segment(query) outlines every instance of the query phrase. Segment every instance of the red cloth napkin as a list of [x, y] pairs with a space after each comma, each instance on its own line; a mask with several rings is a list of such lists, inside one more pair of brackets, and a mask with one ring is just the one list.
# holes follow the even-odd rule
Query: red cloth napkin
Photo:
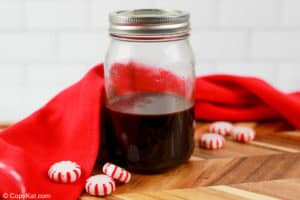
[[[46, 195], [51, 195], [51, 198], [43, 198], [54, 200], [74, 200], [78, 198], [83, 189], [86, 179], [90, 174], [92, 170], [97, 156], [99, 143], [99, 125], [100, 117], [99, 113], [103, 86], [103, 71], [102, 66], [95, 67], [79, 82], [67, 89], [63, 91], [42, 108], [24, 120], [9, 128], [0, 134], [0, 194], [8, 195], [19, 194], [25, 190], [27, 194]], [[54, 163], [62, 160], [71, 160], [77, 162], [82, 167], [83, 175], [79, 182], [72, 184], [59, 184], [49, 181], [47, 173], [50, 166]]]
[[[80, 81], [69, 88], [63, 91], [43, 107], [24, 120], [0, 133], [0, 193], [15, 194], [25, 192], [29, 195], [48, 195], [49, 199], [60, 200], [77, 199], [84, 187], [85, 180], [91, 173], [98, 154], [100, 129], [99, 125], [101, 100], [103, 95], [103, 66], [99, 65], [94, 68]], [[195, 118], [203, 120], [228, 120], [232, 121], [247, 120], [258, 120], [284, 118], [300, 129], [300, 93], [285, 94], [275, 89], [263, 81], [255, 78], [221, 75], [215, 75], [197, 78], [196, 95]], [[79, 182], [72, 184], [59, 184], [49, 181], [47, 174], [50, 165], [61, 160], [71, 160], [81, 164], [83, 175]], [[138, 80], [145, 81], [144, 77], [150, 75], [142, 69], [134, 75]], [[178, 81], [169, 73], [165, 74], [169, 81], [169, 87], [173, 81]], [[179, 91], [185, 92], [181, 88]], [[156, 88], [159, 90], [164, 88]]]
[[267, 120], [283, 118], [290, 122], [294, 127], [300, 128], [300, 92], [296, 92], [288, 94], [281, 92], [262, 80], [252, 77], [244, 77], [228, 75], [210, 75], [212, 76], [201, 77], [197, 78], [196, 88], [196, 99], [195, 118], [203, 120], [219, 120], [236, 121], [259, 120]]

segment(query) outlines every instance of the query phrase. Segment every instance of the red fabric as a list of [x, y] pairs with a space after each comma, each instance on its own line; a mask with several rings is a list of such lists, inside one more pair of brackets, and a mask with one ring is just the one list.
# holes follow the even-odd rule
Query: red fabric
[[[23, 184], [27, 193], [38, 194], [50, 194], [53, 200], [76, 200], [84, 188], [85, 179], [89, 176], [92, 170], [97, 156], [99, 143], [99, 114], [103, 85], [103, 68], [99, 66], [91, 70], [81, 81], [62, 92], [51, 100], [49, 103], [29, 117], [4, 131], [0, 135], [0, 195], [3, 193], [20, 193]], [[47, 173], [50, 165], [61, 160], [71, 160], [76, 162], [83, 168], [83, 175], [79, 182], [72, 184], [57, 184], [48, 180]], [[10, 174], [12, 170], [16, 172], [23, 178], [22, 182]]]
[[259, 120], [267, 120], [283, 118], [290, 122], [294, 127], [300, 128], [300, 94], [299, 92], [287, 94], [277, 90], [262, 80], [252, 77], [244, 77], [228, 75], [212, 75], [210, 76], [202, 77], [197, 79], [197, 86], [195, 115], [197, 119], [206, 120], [223, 120], [236, 121]]
[[[150, 70], [153, 69], [151, 66], [146, 66], [142, 64], [135, 62], [124, 63], [114, 63], [111, 68], [111, 74], [117, 73], [119, 76], [110, 76], [114, 78], [111, 82], [111, 87], [113, 87], [116, 94], [121, 95], [129, 91], [140, 92], [154, 92], [165, 91], [172, 92], [177, 94], [184, 95], [186, 91], [185, 86], [186, 82], [182, 79], [170, 72], [165, 70]], [[126, 79], [122, 77], [131, 77]]]
[[[90, 174], [95, 163], [99, 146], [99, 137], [100, 107], [103, 94], [103, 66], [99, 65], [91, 70], [84, 78], [52, 99], [49, 103], [26, 119], [0, 133], [0, 193], [19, 193], [25, 189], [27, 193], [40, 194], [50, 194], [53, 200], [77, 199], [83, 189], [85, 180]], [[223, 75], [215, 75], [197, 78], [196, 95], [195, 118], [203, 120], [230, 120], [234, 121], [245, 120], [259, 120], [284, 118], [300, 129], [300, 93], [285, 94], [273, 88], [263, 81], [255, 78]], [[79, 182], [72, 184], [58, 184], [50, 182], [47, 176], [47, 172], [50, 165], [61, 160], [72, 160], [78, 162], [82, 167], [83, 175]], [[140, 86], [139, 81], [146, 81], [145, 77], [155, 76], [143, 68], [137, 69], [132, 77], [136, 79], [136, 90], [146, 89], [158, 91], [169, 87], [173, 91], [184, 93], [184, 89], [172, 87], [172, 81], [182, 81], [170, 73], [162, 72], [169, 81], [164, 87], [152, 85], [145, 88]], [[123, 79], [124, 88], [128, 87]], [[115, 80], [116, 85], [120, 80]], [[126, 69], [123, 73], [129, 73]]]

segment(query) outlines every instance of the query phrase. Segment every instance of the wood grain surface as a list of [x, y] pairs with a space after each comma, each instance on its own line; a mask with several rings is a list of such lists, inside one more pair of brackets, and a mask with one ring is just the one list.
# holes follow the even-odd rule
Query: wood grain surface
[[[193, 199], [210, 199], [214, 200], [223, 199], [252, 199], [256, 200], [265, 199], [283, 199], [300, 200], [300, 131], [294, 130], [288, 123], [281, 121], [271, 122], [251, 122], [237, 123], [234, 125], [241, 125], [254, 128], [257, 133], [256, 140], [250, 144], [244, 144], [238, 143], [227, 137], [225, 148], [220, 150], [205, 150], [196, 145], [193, 155], [188, 162], [174, 169], [162, 174], [150, 175], [142, 175], [134, 174], [130, 183], [117, 186], [116, 192], [112, 195], [104, 198], [114, 200], [136, 200], [140, 199], [151, 200], [158, 199], [162, 200]], [[198, 122], [196, 127], [195, 138], [208, 131], [209, 123]], [[80, 200], [91, 200], [102, 199], [83, 194]]]
[[11, 123], [9, 122], [1, 122], [0, 125], [0, 130], [4, 129], [10, 126]]
[[[105, 198], [101, 198], [90, 196], [84, 193], [80, 198], [82, 200], [95, 200], [99, 199], [122, 200], [152, 200], [157, 199], [161, 200], [198, 199], [209, 199], [213, 200], [226, 199], [251, 199], [255, 200], [266, 199], [281, 199], [300, 200], [300, 131], [296, 130], [285, 122], [281, 121], [263, 122], [258, 123], [254, 122], [237, 123], [234, 125], [241, 125], [254, 128], [257, 131], [256, 140], [250, 144], [241, 144], [226, 138], [225, 148], [220, 150], [205, 150], [196, 145], [194, 152], [190, 160], [177, 168], [161, 174], [149, 175], [142, 175], [134, 174], [130, 183], [123, 185], [118, 185], [115, 193]], [[196, 127], [195, 138], [208, 131], [209, 123], [198, 122]], [[94, 173], [101, 173], [98, 169]]]

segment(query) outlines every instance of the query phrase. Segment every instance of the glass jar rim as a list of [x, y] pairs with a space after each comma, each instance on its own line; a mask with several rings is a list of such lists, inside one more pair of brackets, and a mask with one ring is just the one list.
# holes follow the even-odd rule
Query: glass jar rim
[[111, 37], [115, 39], [123, 41], [140, 42], [165, 42], [170, 41], [183, 40], [189, 37], [189, 34], [181, 35], [176, 35], [170, 36], [172, 35], [164, 36], [148, 37], [134, 36], [122, 35], [118, 35], [110, 34]]
[[152, 9], [137, 9], [135, 10], [124, 10], [111, 13], [109, 18], [110, 20], [110, 26], [109, 31], [111, 35], [118, 37], [118, 36], [123, 37], [148, 38], [162, 38], [178, 36], [183, 36], [188, 34], [190, 29], [190, 25], [189, 20], [190, 16], [188, 12], [176, 10]]

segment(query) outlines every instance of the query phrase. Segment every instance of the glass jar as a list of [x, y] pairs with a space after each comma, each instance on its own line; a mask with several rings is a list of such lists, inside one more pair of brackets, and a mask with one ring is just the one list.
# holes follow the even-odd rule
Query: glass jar
[[110, 28], [111, 42], [107, 52], [104, 68], [106, 97], [103, 113], [102, 133], [108, 155], [111, 162], [118, 164], [133, 172], [140, 173], [157, 173], [174, 167], [188, 160], [193, 151], [194, 146], [193, 135], [193, 118], [195, 78], [193, 53], [188, 39], [189, 33], [189, 14], [182, 11], [151, 9], [117, 11], [110, 15]]

